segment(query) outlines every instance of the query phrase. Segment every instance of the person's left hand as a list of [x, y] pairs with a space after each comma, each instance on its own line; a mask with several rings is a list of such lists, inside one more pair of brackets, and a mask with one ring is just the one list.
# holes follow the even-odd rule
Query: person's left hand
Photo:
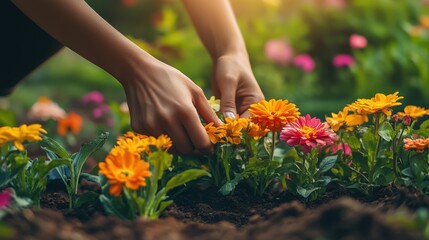
[[235, 118], [235, 114], [239, 114], [240, 117], [249, 117], [250, 115], [248, 109], [250, 105], [264, 99], [264, 96], [254, 76], [247, 56], [235, 55], [225, 55], [218, 58], [214, 64], [212, 83], [212, 88], [216, 98], [221, 99], [221, 105], [220, 110], [224, 115], [226, 117]]

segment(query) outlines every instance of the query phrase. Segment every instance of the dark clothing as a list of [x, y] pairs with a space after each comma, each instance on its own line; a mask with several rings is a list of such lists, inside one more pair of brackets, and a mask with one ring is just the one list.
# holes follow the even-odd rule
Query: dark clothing
[[0, 0], [0, 85], [0, 96], [8, 95], [12, 91], [16, 84], [36, 68], [62, 48], [62, 44], [53, 38], [40, 28], [26, 16], [9, 0]]

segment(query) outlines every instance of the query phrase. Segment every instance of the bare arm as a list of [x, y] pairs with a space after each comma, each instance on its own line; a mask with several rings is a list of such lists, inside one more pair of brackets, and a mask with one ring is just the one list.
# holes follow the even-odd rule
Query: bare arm
[[250, 115], [246, 112], [251, 103], [255, 103], [264, 98], [261, 89], [260, 89], [252, 72], [243, 38], [241, 34], [232, 9], [228, 0], [182, 0], [199, 35], [204, 45], [209, 52], [213, 61], [214, 65], [212, 81], [212, 86], [216, 96], [221, 99], [221, 111], [227, 116], [233, 117], [236, 112], [245, 117]]
[[130, 109], [131, 121], [132, 128], [138, 132], [156, 136], [167, 133], [172, 139], [176, 150], [182, 153], [189, 153], [195, 150], [200, 151], [206, 151], [211, 148], [211, 143], [200, 121], [199, 115], [208, 122], [220, 122], [206, 100], [203, 91], [188, 78], [177, 70], [157, 60], [130, 41], [105, 21], [82, 0], [13, 0], [13, 3], [39, 26], [62, 43], [93, 63], [99, 66], [117, 78], [124, 88]]

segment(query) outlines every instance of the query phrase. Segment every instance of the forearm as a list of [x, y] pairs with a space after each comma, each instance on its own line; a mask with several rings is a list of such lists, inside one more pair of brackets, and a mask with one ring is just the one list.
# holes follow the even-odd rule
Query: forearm
[[236, 21], [234, 14], [228, 0], [182, 0], [201, 39], [204, 45], [209, 52], [213, 60], [215, 60], [222, 56], [230, 54], [243, 54], [247, 55], [245, 44]]
[[118, 79], [122, 79], [133, 60], [137, 47], [105, 21], [82, 0], [11, 0], [14, 4], [39, 26], [59, 41], [93, 63], [104, 69]]

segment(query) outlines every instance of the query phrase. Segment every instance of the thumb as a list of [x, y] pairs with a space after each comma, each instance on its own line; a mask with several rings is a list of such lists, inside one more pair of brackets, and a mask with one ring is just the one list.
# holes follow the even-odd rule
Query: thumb
[[[224, 117], [228, 117], [229, 118], [234, 119], [237, 112], [235, 98], [236, 100], [236, 89], [237, 89], [236, 85], [231, 85], [233, 86], [227, 86], [222, 89], [221, 90], [221, 102], [220, 111], [223, 113]], [[230, 83], [234, 83], [234, 81], [229, 81]]]

